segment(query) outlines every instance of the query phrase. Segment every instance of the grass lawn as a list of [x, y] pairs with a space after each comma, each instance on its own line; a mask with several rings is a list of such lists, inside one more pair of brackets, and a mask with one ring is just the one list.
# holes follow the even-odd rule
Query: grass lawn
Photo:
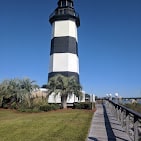
[[0, 141], [85, 141], [88, 131], [92, 117], [93, 113], [92, 111], [76, 110], [69, 109], [67, 110], [61, 110], [44, 113], [21, 113], [14, 111], [8, 110], [4, 110], [0, 109]]

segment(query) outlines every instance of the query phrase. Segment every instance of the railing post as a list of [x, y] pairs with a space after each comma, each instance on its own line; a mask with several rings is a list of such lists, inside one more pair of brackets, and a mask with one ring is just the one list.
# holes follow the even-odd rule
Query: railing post
[[141, 114], [138, 113], [132, 110], [121, 105], [117, 104], [112, 101], [109, 101], [109, 105], [108, 105], [110, 109], [113, 114], [117, 119], [117, 120], [121, 122], [122, 127], [124, 128], [126, 132], [130, 137], [131, 140], [137, 141], [141, 141]]
[[121, 107], [121, 124], [123, 128], [124, 125], [124, 111]]
[[126, 128], [126, 133], [129, 134], [129, 114], [126, 110], [126, 127], [125, 130]]
[[115, 105], [115, 116], [117, 119], [117, 105]]
[[115, 105], [112, 104], [112, 110], [114, 117], [115, 115]]
[[118, 121], [119, 111], [118, 113], [119, 109], [118, 111], [118, 105], [116, 105], [116, 117]]
[[139, 141], [139, 137], [138, 126], [138, 119], [135, 115], [134, 117], [134, 139], [135, 141]]
[[117, 106], [117, 120], [120, 121], [120, 108], [121, 107]]
[[118, 106], [114, 105], [114, 110], [115, 108], [114, 112], [114, 116], [117, 117], [117, 107]]
[[121, 124], [121, 107], [119, 105], [118, 110], [119, 110], [119, 114], [118, 118]]

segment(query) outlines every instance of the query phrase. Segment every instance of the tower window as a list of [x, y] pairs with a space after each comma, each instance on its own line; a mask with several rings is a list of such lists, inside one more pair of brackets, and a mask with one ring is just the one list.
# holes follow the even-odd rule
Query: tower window
[[61, 0], [58, 2], [58, 6], [61, 7], [73, 7], [73, 2], [71, 1], [65, 0]]
[[72, 7], [72, 3], [68, 1], [67, 2], [67, 6]]
[[66, 6], [66, 1], [62, 1], [61, 6], [64, 7]]

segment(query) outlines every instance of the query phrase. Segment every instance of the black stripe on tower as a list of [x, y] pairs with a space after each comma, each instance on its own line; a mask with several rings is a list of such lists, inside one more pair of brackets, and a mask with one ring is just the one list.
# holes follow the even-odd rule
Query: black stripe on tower
[[60, 74], [61, 75], [68, 77], [74, 76], [78, 82], [79, 84], [79, 74], [75, 72], [71, 72], [66, 71], [62, 72], [50, 72], [48, 75], [48, 80], [53, 77]]
[[51, 48], [50, 55], [52, 55], [54, 53], [72, 53], [77, 55], [78, 57], [78, 45], [75, 38], [73, 37], [65, 36], [63, 37], [54, 37], [51, 41]]

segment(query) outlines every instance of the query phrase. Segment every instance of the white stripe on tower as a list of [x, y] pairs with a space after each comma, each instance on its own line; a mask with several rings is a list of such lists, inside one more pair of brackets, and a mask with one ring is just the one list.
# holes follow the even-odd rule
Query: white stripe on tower
[[68, 53], [54, 53], [54, 54], [50, 56], [50, 65], [49, 70], [50, 74], [52, 72], [63, 72], [61, 71], [65, 72], [63, 71], [67, 72], [66, 71], [70, 72], [74, 72], [79, 74], [79, 63], [78, 56], [76, 54]]
[[77, 27], [75, 21], [67, 20], [63, 20], [61, 21], [57, 21], [52, 24], [52, 38], [56, 37], [60, 37], [67, 36], [74, 37], [77, 41]]
[[52, 25], [52, 30], [51, 45], [50, 58], [50, 62], [48, 78], [49, 79], [55, 75], [57, 74], [61, 74], [65, 76], [75, 76], [79, 82], [79, 61], [78, 54], [77, 31], [77, 27], [81, 26], [80, 25], [80, 22], [79, 17], [76, 13], [73, 7], [73, 0], [59, 0], [58, 3], [58, 7], [50, 17], [50, 22]]

